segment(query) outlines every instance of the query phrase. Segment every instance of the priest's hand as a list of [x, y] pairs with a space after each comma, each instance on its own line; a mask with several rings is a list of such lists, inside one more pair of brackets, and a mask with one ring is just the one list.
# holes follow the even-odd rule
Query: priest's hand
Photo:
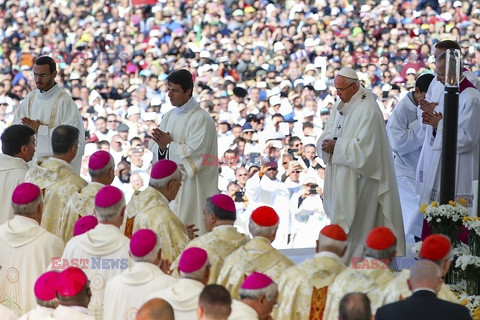
[[197, 228], [195, 228], [195, 224], [190, 224], [192, 225], [186, 225], [186, 227], [189, 239], [192, 240], [196, 237], [198, 237], [199, 236], [195, 233], [200, 230]]
[[336, 142], [336, 140], [330, 139], [324, 139], [322, 143], [322, 151], [326, 152], [327, 153], [333, 154]]
[[438, 112], [429, 113], [423, 112], [422, 117], [422, 123], [430, 125], [434, 128], [436, 129], [440, 120], [444, 118], [443, 117], [442, 113]]
[[33, 120], [27, 117], [25, 117], [21, 119], [23, 125], [26, 125], [30, 127], [37, 133], [40, 125], [42, 125], [42, 123], [41, 121], [37, 119], [38, 120]]
[[168, 144], [170, 144], [173, 140], [173, 138], [171, 137], [169, 132], [164, 132], [161, 130], [157, 128], [156, 128], [152, 130], [152, 135], [153, 139], [159, 146], [162, 150], [165, 150], [166, 149]]
[[424, 99], [420, 99], [422, 100], [419, 100], [420, 109], [425, 113], [425, 112], [429, 113], [433, 113], [435, 109], [438, 104], [437, 102], [430, 102]]

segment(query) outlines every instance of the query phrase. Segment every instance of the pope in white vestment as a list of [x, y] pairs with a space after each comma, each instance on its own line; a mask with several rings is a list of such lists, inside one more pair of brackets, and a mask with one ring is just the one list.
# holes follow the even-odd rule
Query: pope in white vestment
[[[218, 193], [218, 165], [209, 161], [217, 156], [217, 136], [214, 121], [206, 111], [200, 108], [198, 102], [192, 97], [184, 104], [166, 113], [160, 124], [159, 129], [164, 132], [169, 132], [172, 139], [162, 156], [175, 162], [181, 167], [185, 177], [180, 190], [175, 201], [174, 211], [185, 225], [195, 224], [199, 231], [199, 235], [205, 233], [203, 222], [203, 206], [206, 198]], [[154, 154], [153, 163], [159, 159], [159, 146], [152, 141], [150, 148]]]
[[27, 117], [33, 120], [40, 120], [42, 123], [39, 128], [37, 134], [37, 147], [35, 159], [52, 156], [51, 139], [52, 133], [56, 126], [67, 124], [77, 128], [80, 132], [79, 139], [79, 146], [77, 154], [75, 158], [72, 162], [72, 166], [77, 174], [80, 174], [81, 160], [84, 153], [85, 139], [85, 132], [82, 117], [76, 104], [64, 89], [56, 84], [47, 91], [41, 91], [38, 89], [31, 91], [20, 104], [15, 114], [13, 124], [22, 124], [22, 118]]
[[8, 307], [12, 310], [19, 316], [27, 312], [36, 306], [36, 300], [33, 289], [35, 282], [40, 275], [46, 270], [48, 265], [52, 262], [52, 258], [61, 256], [64, 246], [62, 240], [50, 233], [39, 225], [37, 221], [28, 217], [19, 215], [15, 215], [13, 219], [8, 221], [0, 226], [0, 303]]
[[335, 104], [332, 114], [327, 121], [325, 130], [320, 137], [317, 143], [317, 150], [324, 150], [328, 144], [328, 152], [323, 151], [318, 154], [326, 164], [324, 192], [324, 208], [332, 223], [338, 224], [348, 233], [349, 249], [344, 259], [349, 262], [352, 256], [361, 257], [365, 236], [376, 226], [386, 226], [393, 230], [398, 240], [397, 252], [402, 257], [405, 253], [405, 240], [402, 215], [391, 150], [385, 128], [383, 116], [371, 91], [364, 88], [358, 83], [358, 78], [355, 72], [349, 68], [345, 68], [341, 70], [350, 70], [346, 77], [338, 74], [334, 82], [346, 87], [345, 91], [339, 90], [343, 100], [346, 94], [351, 98], [346, 102], [340, 100]]

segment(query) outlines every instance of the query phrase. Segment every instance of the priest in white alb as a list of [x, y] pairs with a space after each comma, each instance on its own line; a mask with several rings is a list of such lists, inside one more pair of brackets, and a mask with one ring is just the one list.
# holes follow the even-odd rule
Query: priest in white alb
[[55, 271], [48, 271], [41, 275], [36, 281], [34, 287], [34, 293], [36, 298], [37, 306], [33, 309], [23, 315], [17, 320], [43, 320], [52, 313], [57, 306], [58, 306], [58, 302], [55, 288], [57, 279], [58, 279], [59, 272]]
[[48, 158], [54, 154], [51, 142], [53, 131], [57, 126], [64, 125], [70, 125], [80, 130], [79, 134], [78, 151], [72, 162], [72, 166], [75, 173], [79, 174], [80, 172], [82, 157], [84, 153], [85, 139], [85, 132], [82, 117], [76, 104], [65, 90], [58, 85], [54, 80], [57, 75], [56, 64], [53, 58], [47, 56], [43, 56], [36, 59], [33, 71], [33, 76], [37, 89], [30, 92], [20, 104], [17, 109], [14, 117], [13, 124], [22, 124], [27, 125], [34, 129], [36, 133], [37, 147], [35, 155], [35, 159]]
[[68, 201], [63, 211], [57, 230], [57, 235], [61, 237], [66, 244], [73, 236], [73, 228], [77, 220], [82, 217], [89, 215], [94, 215], [94, 200], [97, 193], [103, 186], [111, 184], [115, 176], [114, 172], [115, 168], [114, 158], [107, 152], [103, 150], [98, 150], [90, 156], [88, 166], [91, 182], [79, 191], [73, 194]]
[[[170, 201], [174, 200], [178, 192], [182, 185], [182, 174], [178, 165], [172, 161], [167, 159], [163, 159], [156, 162], [153, 166], [150, 175], [149, 186], [142, 191], [136, 191], [127, 206], [125, 220], [124, 224], [125, 234], [128, 238], [133, 233], [141, 229], [151, 229], [159, 236], [162, 243], [162, 254], [163, 258], [172, 262], [180, 255], [189, 240], [189, 236], [186, 227], [182, 222], [168, 206]], [[192, 232], [192, 227], [188, 229]]]
[[12, 205], [15, 217], [0, 226], [0, 302], [20, 316], [34, 308], [36, 304], [36, 298], [34, 294], [34, 285], [37, 279], [47, 268], [53, 258], [61, 256], [64, 248], [63, 241], [40, 226], [43, 208], [43, 197], [39, 187], [30, 183], [22, 183], [15, 188], [12, 197]]
[[65, 262], [72, 264], [74, 258], [79, 260], [80, 265], [85, 271], [91, 283], [91, 287], [92, 297], [88, 308], [93, 316], [98, 320], [103, 319], [104, 292], [107, 281], [128, 268], [131, 262], [129, 252], [129, 239], [123, 235], [119, 228], [122, 224], [125, 210], [125, 200], [123, 194], [118, 188], [111, 186], [104, 186], [98, 192], [95, 198], [95, 212], [98, 219], [99, 223], [95, 228], [83, 234], [72, 238], [67, 244], [61, 261], [54, 261], [52, 264], [52, 269], [65, 268]]
[[322, 319], [329, 287], [333, 282], [338, 274], [346, 269], [345, 265], [341, 262], [341, 258], [346, 251], [347, 240], [347, 236], [343, 229], [338, 225], [332, 224], [324, 227], [319, 233], [315, 257], [285, 270], [279, 280], [278, 319], [289, 320], [299, 320]]
[[[206, 199], [205, 206], [204, 217], [207, 233], [194, 239], [188, 243], [187, 247], [200, 247], [207, 251], [211, 267], [210, 271], [209, 284], [217, 283], [218, 275], [223, 265], [224, 260], [234, 251], [249, 241], [247, 236], [238, 232], [234, 225], [236, 218], [236, 209], [235, 204], [232, 198], [224, 194], [217, 194]], [[171, 265], [171, 270], [175, 272], [178, 265], [178, 259]]]
[[60, 224], [60, 220], [64, 207], [71, 196], [87, 185], [87, 182], [75, 173], [70, 163], [75, 157], [77, 153], [79, 141], [79, 129], [68, 125], [62, 125], [55, 128], [52, 134], [52, 145], [54, 156], [46, 160], [38, 160], [30, 169], [26, 174], [25, 181], [31, 182], [39, 186], [44, 194], [45, 207], [41, 225], [51, 233], [56, 234]]
[[350, 68], [343, 68], [337, 74], [333, 82], [339, 97], [326, 124], [325, 130], [317, 141], [317, 148], [320, 156], [326, 164], [323, 205], [327, 215], [332, 223], [338, 224], [348, 233], [349, 248], [344, 258], [345, 261], [350, 261], [352, 257], [359, 257], [362, 252], [365, 235], [376, 226], [386, 226], [392, 229], [398, 240], [398, 255], [405, 255], [405, 249], [404, 232], [401, 209], [393, 162], [393, 158], [385, 127], [383, 116], [374, 96], [371, 91], [366, 89], [360, 84], [356, 72]]
[[160, 239], [151, 229], [142, 229], [135, 232], [130, 240], [130, 250], [131, 256], [135, 263], [122, 273], [114, 277], [107, 282], [105, 294], [103, 319], [133, 319], [139, 309], [145, 301], [145, 297], [150, 295], [157, 291], [165, 289], [176, 283], [177, 279], [164, 273], [160, 268], [162, 260], [162, 247]]
[[213, 120], [210, 114], [203, 110], [193, 96], [193, 83], [192, 74], [187, 70], [182, 69], [169, 73], [167, 80], [168, 97], [175, 108], [164, 115], [158, 129], [153, 129], [152, 134], [153, 140], [150, 146], [154, 156], [153, 161], [164, 158], [169, 159], [177, 163], [185, 175], [185, 179], [177, 197], [174, 210], [184, 224], [189, 225], [193, 224], [197, 226], [200, 235], [205, 233], [203, 222], [203, 206], [206, 198], [218, 193], [218, 169], [217, 164], [210, 161], [214, 157], [218, 156], [216, 128]]

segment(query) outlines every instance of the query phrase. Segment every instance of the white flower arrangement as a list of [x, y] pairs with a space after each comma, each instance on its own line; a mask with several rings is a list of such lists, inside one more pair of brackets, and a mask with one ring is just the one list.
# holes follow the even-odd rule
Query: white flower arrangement
[[455, 265], [456, 268], [461, 268], [464, 272], [468, 266], [472, 265], [478, 268], [480, 268], [480, 257], [469, 255], [460, 255], [462, 256], [458, 256], [456, 260]]
[[434, 201], [429, 205], [423, 204], [420, 209], [421, 213], [425, 214], [425, 219], [429, 222], [433, 221], [438, 223], [442, 223], [442, 218], [447, 218], [454, 222], [460, 221], [466, 216], [468, 216], [469, 212], [467, 208], [463, 205], [462, 198], [459, 202], [460, 206], [454, 201], [449, 201], [449, 204], [439, 205], [438, 202]]
[[467, 216], [463, 218], [463, 223], [465, 227], [469, 230], [473, 231], [478, 235], [476, 236], [480, 236], [480, 217], [471, 217]]
[[461, 280], [461, 281], [455, 284], [445, 284], [450, 290], [456, 292], [456, 293], [465, 292], [466, 290], [466, 280]]
[[421, 241], [416, 243], [415, 244], [411, 249], [411, 251], [414, 257], [418, 259], [419, 257], [420, 250], [423, 242]]
[[456, 257], [458, 257], [464, 255], [471, 255], [471, 252], [469, 246], [461, 242], [455, 246], [452, 251], [452, 255]]
[[480, 296], [475, 296], [467, 295], [465, 292], [459, 295], [459, 299], [460, 303], [468, 308], [471, 312], [473, 316], [473, 319], [478, 319], [478, 311], [477, 311], [480, 305]]

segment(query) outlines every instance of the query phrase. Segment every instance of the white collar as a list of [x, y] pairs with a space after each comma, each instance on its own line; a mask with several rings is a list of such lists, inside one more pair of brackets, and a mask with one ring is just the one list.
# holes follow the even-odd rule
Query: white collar
[[176, 107], [175, 108], [173, 112], [174, 114], [178, 116], [189, 113], [191, 111], [199, 107], [199, 106], [193, 97], [193, 95], [184, 105]]

